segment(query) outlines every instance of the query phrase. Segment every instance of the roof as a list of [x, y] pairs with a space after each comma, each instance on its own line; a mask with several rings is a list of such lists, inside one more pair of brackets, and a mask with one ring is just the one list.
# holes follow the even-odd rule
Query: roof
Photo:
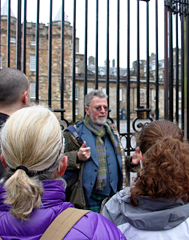
[[[53, 21], [62, 21], [62, 6], [61, 6]], [[70, 22], [68, 18], [68, 15], [64, 14], [64, 19], [66, 22]]]
[[[106, 66], [98, 66], [98, 69], [99, 75], [106, 75]], [[111, 75], [116, 76], [117, 74], [117, 67], [109, 67], [109, 75]], [[120, 68], [120, 76], [126, 76], [127, 74], [127, 69], [125, 68]], [[91, 65], [87, 66], [88, 70], [90, 70], [90, 71], [95, 73], [96, 68], [95, 65]]]
[[[1, 16], [8, 16], [8, 0], [6, 0], [1, 10]], [[13, 12], [11, 8], [11, 17], [16, 17]]]
[[[1, 16], [8, 16], [8, 0], [5, 0], [4, 4], [1, 10]], [[61, 21], [62, 19], [62, 8], [61, 6], [53, 21]], [[68, 15], [65, 14], [64, 17], [64, 19], [66, 22], [70, 22], [68, 18]], [[13, 11], [12, 10], [11, 8], [11, 17], [17, 18], [16, 17]]]

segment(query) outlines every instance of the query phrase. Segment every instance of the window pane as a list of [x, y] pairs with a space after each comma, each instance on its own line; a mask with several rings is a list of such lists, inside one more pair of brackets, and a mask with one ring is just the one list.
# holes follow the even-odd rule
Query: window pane
[[12, 43], [16, 43], [16, 38], [12, 37], [10, 37], [10, 42]]
[[78, 87], [76, 87], [75, 90], [75, 100], [78, 100]]
[[2, 56], [0, 56], [0, 69], [2, 69]]
[[35, 99], [36, 98], [35, 89], [35, 84], [36, 83], [32, 82], [30, 84], [30, 98]]
[[119, 89], [119, 101], [122, 101], [122, 89]]
[[35, 55], [30, 55], [30, 71], [35, 71], [36, 69], [36, 65], [35, 67], [36, 61]]
[[93, 92], [93, 88], [87, 88], [87, 94], [91, 92], [92, 90]]

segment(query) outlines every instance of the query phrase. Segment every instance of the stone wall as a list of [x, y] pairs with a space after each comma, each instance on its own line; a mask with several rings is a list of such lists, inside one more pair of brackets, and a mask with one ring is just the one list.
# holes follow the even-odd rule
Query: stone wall
[[[51, 108], [60, 109], [60, 97], [60, 92], [61, 84], [60, 86], [61, 66], [61, 27], [60, 22], [53, 22], [52, 29], [52, 46], [51, 85], [52, 86], [51, 91]], [[39, 103], [48, 106], [48, 101], [49, 71], [48, 69], [49, 65], [49, 54], [48, 50], [49, 46], [48, 32], [49, 30], [47, 25], [41, 23], [39, 26], [39, 87]], [[66, 22], [64, 28], [64, 91], [64, 105], [67, 109], [65, 118], [71, 119], [71, 114], [72, 90], [72, 27], [70, 23]], [[35, 71], [30, 70], [30, 55], [36, 55], [35, 37], [36, 33], [36, 23], [27, 23], [26, 52], [26, 74], [30, 82], [35, 82], [36, 78]], [[5, 16], [1, 21], [1, 45], [2, 67], [5, 68], [7, 67], [7, 19]], [[11, 39], [15, 37], [15, 43], [10, 43], [10, 66], [16, 68], [16, 19], [11, 17], [11, 34], [10, 32]]]

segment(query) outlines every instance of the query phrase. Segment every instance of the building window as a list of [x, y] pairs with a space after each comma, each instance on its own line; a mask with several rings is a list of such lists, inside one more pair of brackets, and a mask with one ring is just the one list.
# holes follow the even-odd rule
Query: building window
[[156, 96], [155, 93], [156, 95], [155, 90], [152, 89], [152, 101], [156, 101]]
[[106, 88], [102, 88], [102, 91], [105, 95], [106, 93]]
[[35, 86], [36, 86], [34, 82], [31, 82], [30, 85], [30, 97], [31, 99], [35, 99], [36, 97]]
[[36, 41], [35, 40], [31, 40], [30, 44], [32, 45], [30, 46], [36, 46]]
[[14, 37], [10, 37], [10, 42], [12, 43], [16, 43], [16, 38]]
[[112, 73], [113, 76], [117, 76], [117, 70], [113, 70]]
[[179, 64], [181, 64], [181, 55], [179, 55]]
[[2, 56], [0, 56], [0, 69], [2, 69]]
[[36, 71], [36, 59], [35, 55], [30, 55], [30, 71]]
[[75, 109], [75, 115], [78, 115], [79, 112], [78, 109]]
[[178, 93], [178, 98], [179, 102], [182, 102], [182, 94], [180, 90]]
[[93, 92], [93, 88], [87, 88], [87, 94], [91, 92], [92, 90]]
[[119, 101], [122, 101], [123, 100], [122, 95], [122, 89], [119, 89]]
[[76, 63], [78, 62], [78, 58], [75, 59]]
[[78, 87], [76, 87], [75, 90], [75, 100], [78, 100], [78, 97], [79, 93], [78, 95], [79, 91]]
[[76, 74], [78, 74], [79, 70], [78, 66], [77, 68], [76, 66]]
[[146, 96], [145, 93], [145, 89], [140, 89], [140, 103], [143, 105], [145, 105]]
[[99, 71], [99, 75], [101, 76], [105, 76], [106, 74], [105, 70], [101, 69]]

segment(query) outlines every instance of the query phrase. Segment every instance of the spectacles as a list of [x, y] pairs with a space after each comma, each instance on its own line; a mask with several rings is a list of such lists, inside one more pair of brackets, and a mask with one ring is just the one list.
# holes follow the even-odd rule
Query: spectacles
[[94, 106], [96, 107], [92, 107], [96, 109], [96, 111], [100, 112], [102, 109], [103, 107], [104, 111], [108, 112], [107, 111], [109, 110], [107, 106]]

